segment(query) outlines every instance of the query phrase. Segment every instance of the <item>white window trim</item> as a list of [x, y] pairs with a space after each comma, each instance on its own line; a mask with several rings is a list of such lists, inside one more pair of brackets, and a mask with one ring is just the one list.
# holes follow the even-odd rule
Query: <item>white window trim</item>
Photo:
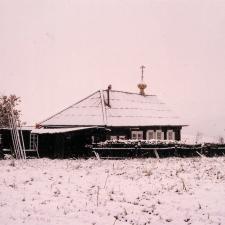
[[[157, 140], [164, 140], [164, 132], [161, 130], [156, 130], [155, 136]], [[157, 137], [157, 133], [161, 133], [161, 139], [158, 139]]]
[[[143, 131], [131, 131], [131, 139], [138, 140], [142, 140], [143, 138]], [[138, 139], [138, 134], [141, 134], [142, 138], [140, 139]], [[133, 134], [136, 134], [137, 138], [135, 139], [133, 138]]]
[[154, 130], [147, 130], [146, 135], [146, 140], [150, 140], [149, 137], [149, 133], [152, 132], [153, 134], [153, 139], [156, 139], [156, 132], [155, 134]]
[[[175, 132], [172, 130], [167, 130], [167, 136], [167, 140], [175, 140]], [[169, 136], [169, 132], [172, 132], [172, 139], [170, 139], [168, 138]]]

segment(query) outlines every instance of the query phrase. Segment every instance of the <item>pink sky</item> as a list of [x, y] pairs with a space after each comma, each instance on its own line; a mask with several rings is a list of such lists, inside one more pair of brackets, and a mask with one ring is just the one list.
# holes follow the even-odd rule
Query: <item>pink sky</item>
[[69, 105], [99, 89], [106, 88], [108, 84], [112, 84], [112, 89], [139, 92], [136, 86], [140, 79], [140, 71], [139, 67], [142, 63], [147, 67], [145, 73], [145, 81], [148, 85], [147, 94], [156, 94], [191, 126], [182, 132], [195, 135], [198, 130], [207, 136], [225, 136], [225, 1], [213, 0], [112, 0], [107, 1], [103, 0], [19, 0], [0, 0], [0, 94], [7, 94], [14, 93], [22, 98], [22, 104], [23, 120], [31, 124], [38, 122]]

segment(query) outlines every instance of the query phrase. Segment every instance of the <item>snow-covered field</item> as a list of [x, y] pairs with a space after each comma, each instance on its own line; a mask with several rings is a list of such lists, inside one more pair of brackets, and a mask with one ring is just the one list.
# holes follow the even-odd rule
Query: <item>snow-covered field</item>
[[17, 161], [13, 164], [10, 160], [0, 160], [0, 225], [34, 224], [87, 225], [112, 225], [133, 224], [137, 225], [152, 224], [225, 224], [225, 157], [219, 158], [191, 158], [183, 159], [179, 158], [155, 159], [106, 160], [63, 160], [35, 159], [29, 160], [23, 164]]

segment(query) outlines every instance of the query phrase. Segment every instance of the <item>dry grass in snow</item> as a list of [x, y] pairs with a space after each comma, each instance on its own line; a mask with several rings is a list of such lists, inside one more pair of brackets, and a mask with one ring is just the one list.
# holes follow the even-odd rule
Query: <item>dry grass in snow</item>
[[225, 157], [218, 158], [189, 158], [185, 159], [175, 158], [159, 159], [107, 160], [64, 160], [32, 159], [23, 164], [17, 161], [13, 164], [8, 160], [0, 161], [0, 225], [38, 224], [83, 225], [89, 224], [112, 225], [132, 224], [136, 225], [153, 224], [225, 224]]

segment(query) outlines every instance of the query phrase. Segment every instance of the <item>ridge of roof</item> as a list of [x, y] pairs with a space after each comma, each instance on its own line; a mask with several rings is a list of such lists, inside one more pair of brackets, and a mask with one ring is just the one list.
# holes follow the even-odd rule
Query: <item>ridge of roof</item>
[[[114, 90], [110, 90], [110, 92], [117, 92], [127, 94], [132, 94], [144, 97], [154, 96], [158, 96], [156, 95], [152, 95], [144, 94], [146, 95], [141, 95], [138, 93], [131, 92], [125, 91]], [[107, 91], [107, 89], [103, 89], [103, 91]]]

